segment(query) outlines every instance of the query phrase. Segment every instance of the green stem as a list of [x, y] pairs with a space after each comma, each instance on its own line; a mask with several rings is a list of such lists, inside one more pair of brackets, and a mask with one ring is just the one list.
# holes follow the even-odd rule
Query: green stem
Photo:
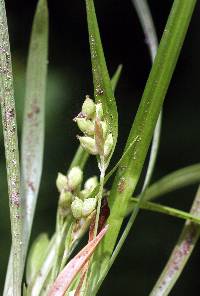
[[[173, 208], [159, 204], [156, 203], [143, 201], [140, 206], [141, 209], [149, 210], [151, 211], [160, 213], [179, 218], [186, 220], [188, 219], [192, 222], [200, 224], [200, 218], [196, 217], [193, 215], [184, 211]], [[139, 201], [138, 198], [131, 198], [132, 206], [132, 210], [135, 206], [136, 203], [137, 205]]]
[[[157, 51], [158, 45], [158, 41], [156, 32], [154, 24], [149, 7], [146, 1], [147, 0], [132, 0], [132, 2], [137, 12], [147, 42], [149, 51], [151, 58], [152, 64], [153, 64]], [[154, 169], [158, 153], [159, 146], [161, 133], [162, 115], [162, 110], [161, 110], [154, 132], [150, 154], [148, 166], [142, 190], [143, 191], [147, 188], [150, 183], [151, 179]]]
[[102, 159], [101, 163], [100, 172], [101, 170], [100, 178], [100, 182], [99, 191], [97, 197], [97, 207], [95, 223], [94, 233], [94, 237], [96, 237], [98, 229], [99, 219], [100, 214], [101, 204], [103, 193], [104, 186], [105, 170], [105, 166], [104, 159]]

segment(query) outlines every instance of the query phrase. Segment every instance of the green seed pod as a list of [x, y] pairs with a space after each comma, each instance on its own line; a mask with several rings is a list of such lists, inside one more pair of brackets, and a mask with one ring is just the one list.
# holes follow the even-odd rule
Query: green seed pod
[[93, 100], [89, 98], [91, 97], [87, 96], [86, 97], [86, 98], [82, 106], [82, 112], [88, 119], [92, 119], [94, 117], [95, 113], [95, 104]]
[[78, 167], [73, 167], [69, 172], [67, 176], [69, 189], [72, 190], [78, 189], [76, 188], [81, 184], [83, 176], [83, 174], [82, 170]]
[[84, 189], [79, 192], [79, 197], [83, 200], [89, 197], [90, 193], [91, 192], [87, 192], [89, 191]]
[[96, 198], [87, 198], [89, 199], [85, 199], [83, 203], [82, 214], [85, 218], [86, 217], [89, 215], [95, 210], [96, 206]]
[[84, 118], [77, 118], [76, 121], [78, 126], [81, 131], [89, 136], [94, 136], [94, 123], [91, 121]]
[[78, 220], [79, 219], [82, 217], [83, 201], [77, 197], [75, 197], [75, 198], [71, 205], [71, 210], [74, 218]]
[[93, 191], [98, 185], [98, 180], [96, 176], [90, 178], [85, 182], [84, 187], [84, 189], [80, 191], [80, 195], [79, 193], [81, 199], [83, 200], [89, 198]]
[[68, 191], [63, 190], [60, 195], [59, 204], [59, 206], [63, 208], [67, 208], [71, 205], [72, 199], [72, 193]]
[[84, 136], [82, 137], [78, 136], [78, 138], [82, 147], [89, 153], [93, 155], [97, 155], [98, 153], [95, 142], [96, 141], [92, 138]]
[[100, 120], [102, 120], [103, 116], [103, 110], [102, 103], [98, 103], [97, 105], [96, 103], [96, 117]]
[[90, 178], [85, 182], [84, 186], [84, 190], [85, 189], [91, 192], [96, 188], [98, 184], [98, 180], [97, 176], [94, 176]]
[[104, 156], [107, 157], [108, 157], [111, 152], [111, 151], [113, 147], [113, 137], [111, 133], [107, 136], [107, 137], [105, 141], [104, 150]]
[[58, 175], [56, 181], [56, 185], [59, 192], [61, 193], [62, 191], [63, 190], [67, 188], [67, 177], [61, 173], [58, 173]]

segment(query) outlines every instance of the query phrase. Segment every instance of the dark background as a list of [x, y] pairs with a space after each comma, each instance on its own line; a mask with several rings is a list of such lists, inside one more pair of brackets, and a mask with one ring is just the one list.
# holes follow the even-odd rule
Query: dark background
[[[49, 0], [50, 18], [50, 30], [49, 75], [47, 97], [47, 114], [44, 168], [38, 206], [33, 231], [32, 240], [42, 231], [52, 234], [55, 224], [55, 214], [57, 199], [55, 181], [58, 170], [65, 173], [78, 144], [75, 136], [78, 131], [71, 120], [80, 110], [85, 94], [92, 94], [92, 80], [84, 1], [79, 0], [69, 1], [57, 1]], [[158, 160], [154, 175], [154, 180], [176, 169], [198, 162], [200, 144], [199, 131], [200, 127], [199, 74], [200, 62], [199, 55], [200, 49], [199, 18], [200, 6], [198, 2], [186, 40], [165, 101], [162, 135]], [[127, 136], [141, 97], [151, 66], [147, 48], [138, 19], [130, 0], [95, 0], [96, 9], [109, 72], [113, 74], [118, 64], [122, 63], [124, 67], [122, 75], [116, 95], [119, 112], [120, 126], [120, 137], [116, 156], [117, 160]], [[176, 241], [183, 225], [181, 220], [163, 215], [141, 211], [125, 245], [98, 295], [129, 295], [146, 296], [150, 292]], [[20, 136], [24, 89], [24, 77], [29, 37], [36, 0], [16, 1], [6, 0], [7, 10], [14, 69], [19, 136]], [[0, 205], [0, 215], [1, 219], [0, 228], [0, 285], [3, 286], [10, 243], [10, 233], [4, 155], [4, 151], [1, 130], [0, 141], [0, 190], [1, 194]], [[198, 243], [190, 261], [173, 291], [170, 295], [197, 295], [200, 287], [199, 276], [200, 246]], [[192, 186], [165, 196], [165, 204], [188, 211], [194, 197], [197, 186]], [[161, 36], [173, 1], [165, 0], [161, 1], [149, 0], [159, 39]], [[85, 174], [90, 175], [97, 171], [92, 161], [88, 165]]]

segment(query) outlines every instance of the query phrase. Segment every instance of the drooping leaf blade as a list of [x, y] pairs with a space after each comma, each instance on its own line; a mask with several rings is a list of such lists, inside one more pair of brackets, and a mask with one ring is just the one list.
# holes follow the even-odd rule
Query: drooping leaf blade
[[22, 272], [21, 268], [22, 260], [22, 236], [23, 238], [22, 229], [23, 218], [22, 211], [22, 199], [20, 193], [20, 174], [19, 159], [18, 142], [17, 131], [16, 116], [14, 94], [13, 80], [11, 59], [9, 38], [6, 13], [4, 0], [0, 1], [0, 70], [1, 68], [0, 77], [0, 91], [2, 120], [4, 139], [6, 161], [7, 175], [8, 189], [11, 225], [12, 241], [12, 257], [10, 274], [13, 279], [11, 286], [15, 291], [15, 296], [20, 296], [21, 292], [21, 288]]

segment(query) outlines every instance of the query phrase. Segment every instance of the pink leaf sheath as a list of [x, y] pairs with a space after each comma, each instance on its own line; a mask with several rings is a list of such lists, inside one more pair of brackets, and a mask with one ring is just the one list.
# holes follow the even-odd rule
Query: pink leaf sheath
[[48, 296], [64, 296], [67, 290], [74, 279], [78, 273], [89, 259], [104, 236], [108, 228], [108, 225], [106, 225], [97, 236], [96, 238], [95, 238], [84, 247], [67, 265], [61, 272], [58, 276], [50, 290], [48, 294]]

